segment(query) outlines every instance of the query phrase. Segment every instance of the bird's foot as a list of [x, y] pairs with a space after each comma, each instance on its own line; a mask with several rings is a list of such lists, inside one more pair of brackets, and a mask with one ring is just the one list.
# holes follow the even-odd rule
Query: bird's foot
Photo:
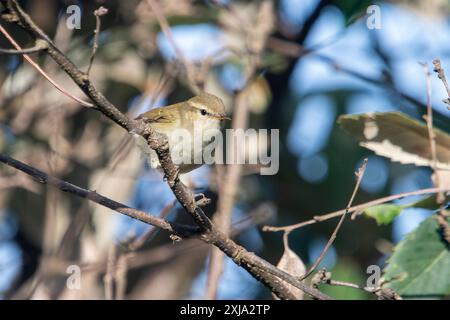
[[194, 194], [194, 200], [196, 205], [200, 207], [205, 206], [211, 202], [211, 199], [207, 198], [203, 193], [196, 193], [198, 194]]

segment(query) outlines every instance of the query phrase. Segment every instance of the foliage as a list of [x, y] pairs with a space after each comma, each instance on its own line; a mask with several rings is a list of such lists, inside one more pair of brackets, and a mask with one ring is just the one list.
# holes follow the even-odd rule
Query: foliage
[[429, 217], [415, 230], [408, 235], [395, 247], [393, 255], [389, 259], [388, 264], [384, 271], [384, 275], [382, 281], [386, 282], [386, 286], [393, 289], [404, 298], [441, 298], [450, 294], [450, 254], [449, 245], [442, 237], [440, 227], [434, 217]]

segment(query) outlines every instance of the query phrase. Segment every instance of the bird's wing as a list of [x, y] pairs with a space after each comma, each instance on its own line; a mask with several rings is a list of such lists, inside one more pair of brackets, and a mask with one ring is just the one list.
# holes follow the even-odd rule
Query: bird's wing
[[163, 112], [163, 110], [168, 111], [167, 109], [176, 109], [176, 105], [170, 105], [172, 106], [163, 107], [154, 109], [140, 115], [135, 119], [140, 119], [148, 123], [171, 123], [176, 121], [177, 117], [176, 111], [174, 112]]

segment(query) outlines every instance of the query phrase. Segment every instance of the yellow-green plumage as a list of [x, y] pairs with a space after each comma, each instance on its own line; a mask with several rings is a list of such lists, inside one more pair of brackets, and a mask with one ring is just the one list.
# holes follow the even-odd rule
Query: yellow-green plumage
[[[194, 129], [198, 132], [202, 132], [211, 129], [220, 129], [220, 120], [227, 119], [225, 112], [225, 107], [221, 99], [211, 94], [203, 93], [186, 101], [167, 106], [154, 109], [140, 115], [135, 119], [140, 119], [146, 122], [156, 131], [169, 137], [169, 147], [172, 149], [178, 142], [170, 138], [171, 133], [176, 129], [183, 129], [191, 133], [193, 138], [190, 145], [185, 146], [191, 153], [191, 163], [181, 163], [180, 170], [183, 173], [188, 172], [202, 165], [200, 164], [193, 164], [193, 158], [195, 157], [194, 148], [194, 138], [199, 138], [193, 135]], [[143, 137], [138, 138], [137, 144], [148, 158], [151, 168], [159, 168], [160, 166], [156, 153], [150, 149]], [[210, 143], [211, 139], [201, 141], [201, 144], [203, 148]]]

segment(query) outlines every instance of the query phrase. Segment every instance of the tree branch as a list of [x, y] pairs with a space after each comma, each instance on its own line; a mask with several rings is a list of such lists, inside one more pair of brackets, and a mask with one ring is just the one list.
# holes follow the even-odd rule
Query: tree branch
[[99, 7], [99, 8], [94, 11], [94, 13], [96, 20], [96, 26], [94, 30], [94, 36], [92, 49], [88, 67], [86, 73], [88, 75], [89, 75], [98, 47], [98, 43], [101, 26], [101, 19], [100, 17], [108, 13], [108, 9], [107, 9], [102, 6]]
[[[430, 194], [441, 192], [449, 192], [450, 188], [443, 187], [441, 188], [432, 188], [422, 189], [410, 192], [403, 193], [389, 196], [381, 198], [351, 207], [348, 210], [348, 213], [354, 213], [352, 217], [356, 214], [362, 213], [365, 209], [373, 206], [389, 202], [406, 197], [413, 196], [421, 195]], [[290, 225], [277, 227], [273, 226], [264, 226], [263, 231], [271, 232], [286, 231], [292, 231], [299, 228], [309, 225], [324, 221], [342, 216], [348, 209], [342, 209], [333, 212], [321, 215], [316, 215], [312, 219]]]
[[5, 54], [10, 54], [14, 55], [18, 54], [19, 55], [35, 53], [37, 52], [44, 51], [46, 48], [38, 44], [36, 44], [36, 45], [30, 48], [22, 49], [18, 50], [12, 49], [6, 49], [0, 48], [0, 53]]
[[306, 273], [300, 277], [300, 280], [303, 280], [313, 273], [314, 271], [321, 262], [325, 256], [330, 247], [336, 238], [337, 234], [341, 227], [348, 212], [348, 211], [352, 204], [358, 190], [364, 174], [366, 168], [367, 162], [367, 158], [365, 158], [362, 165], [356, 173], [357, 179], [353, 192], [344, 213], [341, 217], [336, 227], [328, 241], [325, 246], [321, 254]]
[[[331, 298], [317, 290], [309, 287], [292, 276], [238, 245], [214, 226], [204, 212], [197, 205], [190, 190], [181, 182], [178, 176], [179, 171], [171, 159], [167, 139], [162, 135], [158, 133], [141, 121], [131, 120], [103, 96], [89, 80], [86, 74], [78, 69], [55, 45], [51, 40], [32, 20], [23, 10], [16, 0], [1, 0], [9, 10], [8, 21], [16, 23], [33, 36], [38, 39], [46, 41], [48, 45], [47, 53], [73, 80], [94, 103], [94, 108], [131, 133], [140, 135], [146, 139], [149, 145], [157, 154], [165, 175], [167, 182], [175, 196], [187, 213], [193, 217], [198, 226], [203, 232], [200, 238], [204, 241], [217, 247], [230, 257], [237, 264], [243, 267], [254, 277], [263, 283], [273, 292], [283, 299], [294, 299], [293, 295], [289, 293], [283, 280], [317, 299], [327, 300]], [[112, 205], [121, 210], [125, 214], [129, 214], [134, 210], [129, 208], [123, 208], [123, 205], [113, 201]], [[97, 194], [93, 191], [86, 194], [79, 190], [84, 198], [95, 199]], [[3, 157], [8, 164], [13, 162]], [[53, 179], [43, 179], [46, 183]], [[139, 218], [147, 219], [145, 214]], [[102, 201], [108, 202], [103, 196]], [[34, 171], [28, 171], [30, 175]]]
[[0, 153], [0, 161], [25, 173], [33, 177], [37, 182], [54, 186], [61, 190], [92, 201], [135, 219], [162, 229], [183, 237], [187, 237], [200, 234], [200, 239], [205, 242], [216, 246], [227, 254], [234, 262], [247, 270], [256, 278], [265, 284], [275, 293], [279, 296], [286, 299], [293, 298], [288, 293], [284, 291], [284, 286], [280, 280], [281, 279], [295, 286], [314, 297], [318, 299], [327, 300], [331, 298], [319, 291], [311, 288], [300, 282], [296, 278], [281, 270], [235, 243], [228, 237], [213, 226], [211, 230], [199, 234], [200, 228], [183, 225], [167, 221], [144, 212], [130, 207], [103, 196], [93, 191], [84, 189], [70, 183], [49, 175], [8, 156]]
[[70, 183], [49, 175], [37, 169], [8, 156], [0, 153], [0, 161], [25, 173], [30, 176], [39, 183], [51, 185], [64, 192], [70, 193], [82, 198], [84, 198], [111, 209], [117, 212], [172, 233], [179, 235], [181, 237], [188, 237], [199, 233], [199, 228], [186, 225], [182, 225], [159, 218], [147, 213], [130, 207], [103, 196], [95, 191], [87, 190]]
[[[92, 107], [93, 105], [80, 99], [76, 97], [71, 94], [50, 77], [31, 57], [27, 55], [19, 45], [0, 24], [0, 31], [7, 39], [17, 50], [16, 52], [21, 52], [25, 60], [34, 68], [57, 89], [65, 95], [70, 98], [74, 100], [84, 106], [88, 107]], [[36, 40], [36, 46], [40, 47], [43, 50], [48, 49], [48, 46], [46, 42], [41, 40]]]

